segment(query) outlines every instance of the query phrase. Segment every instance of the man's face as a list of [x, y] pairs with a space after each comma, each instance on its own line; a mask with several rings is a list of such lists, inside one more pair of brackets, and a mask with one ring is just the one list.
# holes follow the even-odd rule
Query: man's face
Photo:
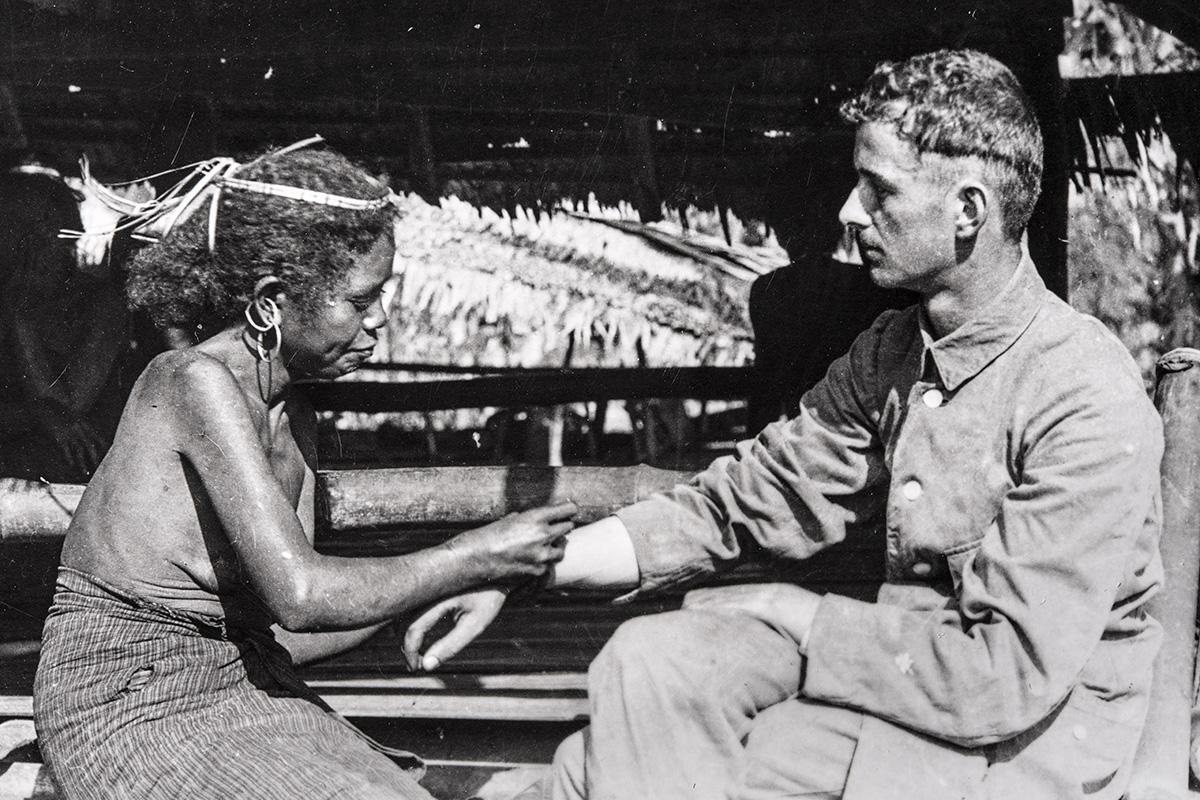
[[953, 196], [941, 170], [929, 162], [937, 157], [922, 158], [911, 144], [897, 136], [892, 126], [879, 123], [863, 123], [857, 130], [854, 158], [858, 181], [839, 213], [839, 221], [855, 230], [862, 259], [875, 283], [883, 288], [903, 288], [927, 294], [940, 288], [940, 276], [955, 263], [954, 210]]

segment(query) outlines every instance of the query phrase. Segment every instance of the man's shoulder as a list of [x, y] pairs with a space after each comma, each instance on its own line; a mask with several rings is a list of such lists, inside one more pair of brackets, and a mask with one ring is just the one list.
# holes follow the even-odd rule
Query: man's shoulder
[[1094, 372], [1117, 368], [1132, 374], [1137, 374], [1137, 369], [1129, 350], [1105, 324], [1095, 317], [1077, 310], [1064, 300], [1047, 292], [1047, 296], [1032, 326], [1035, 337], [1035, 346], [1045, 351], [1046, 356], [1055, 360], [1088, 357], [1089, 361], [1074, 365], [1086, 372]]
[[1079, 311], [1060, 298], [1049, 295], [1029, 329], [1031, 342], [1028, 353], [1031, 363], [1030, 375], [1039, 375], [1042, 382], [1051, 382], [1062, 391], [1070, 392], [1072, 384], [1078, 390], [1094, 393], [1096, 398], [1108, 397], [1123, 404], [1132, 402], [1152, 409], [1141, 373], [1129, 350], [1107, 326], [1095, 317]]

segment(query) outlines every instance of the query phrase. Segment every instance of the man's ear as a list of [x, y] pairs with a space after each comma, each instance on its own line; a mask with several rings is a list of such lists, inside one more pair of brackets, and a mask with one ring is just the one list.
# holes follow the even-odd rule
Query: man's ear
[[967, 180], [958, 185], [955, 196], [955, 221], [956, 237], [960, 239], [972, 239], [978, 236], [992, 212], [992, 195], [983, 185], [975, 181]]

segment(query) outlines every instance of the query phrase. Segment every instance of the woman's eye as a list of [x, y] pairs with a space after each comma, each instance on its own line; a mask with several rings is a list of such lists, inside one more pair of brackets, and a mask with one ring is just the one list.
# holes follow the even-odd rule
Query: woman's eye
[[351, 303], [357, 311], [362, 312], [370, 308], [374, 302], [374, 298], [360, 298], [350, 298]]

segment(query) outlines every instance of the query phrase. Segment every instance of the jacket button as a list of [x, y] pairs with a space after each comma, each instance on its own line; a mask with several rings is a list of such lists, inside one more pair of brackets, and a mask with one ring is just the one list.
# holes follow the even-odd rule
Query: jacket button
[[1078, 724], [1073, 727], [1072, 732], [1075, 739], [1081, 741], [1087, 739], [1087, 730], [1085, 726], [1081, 724]]
[[906, 499], [912, 501], [916, 500], [922, 495], [923, 488], [918, 480], [910, 480], [903, 485], [902, 492]]
[[924, 562], [917, 562], [911, 565], [911, 569], [912, 573], [917, 576], [922, 577], [929, 575], [932, 570], [931, 564]]
[[936, 388], [926, 391], [922, 396], [922, 400], [925, 405], [930, 408], [938, 408], [944, 401], [944, 396], [942, 392]]

